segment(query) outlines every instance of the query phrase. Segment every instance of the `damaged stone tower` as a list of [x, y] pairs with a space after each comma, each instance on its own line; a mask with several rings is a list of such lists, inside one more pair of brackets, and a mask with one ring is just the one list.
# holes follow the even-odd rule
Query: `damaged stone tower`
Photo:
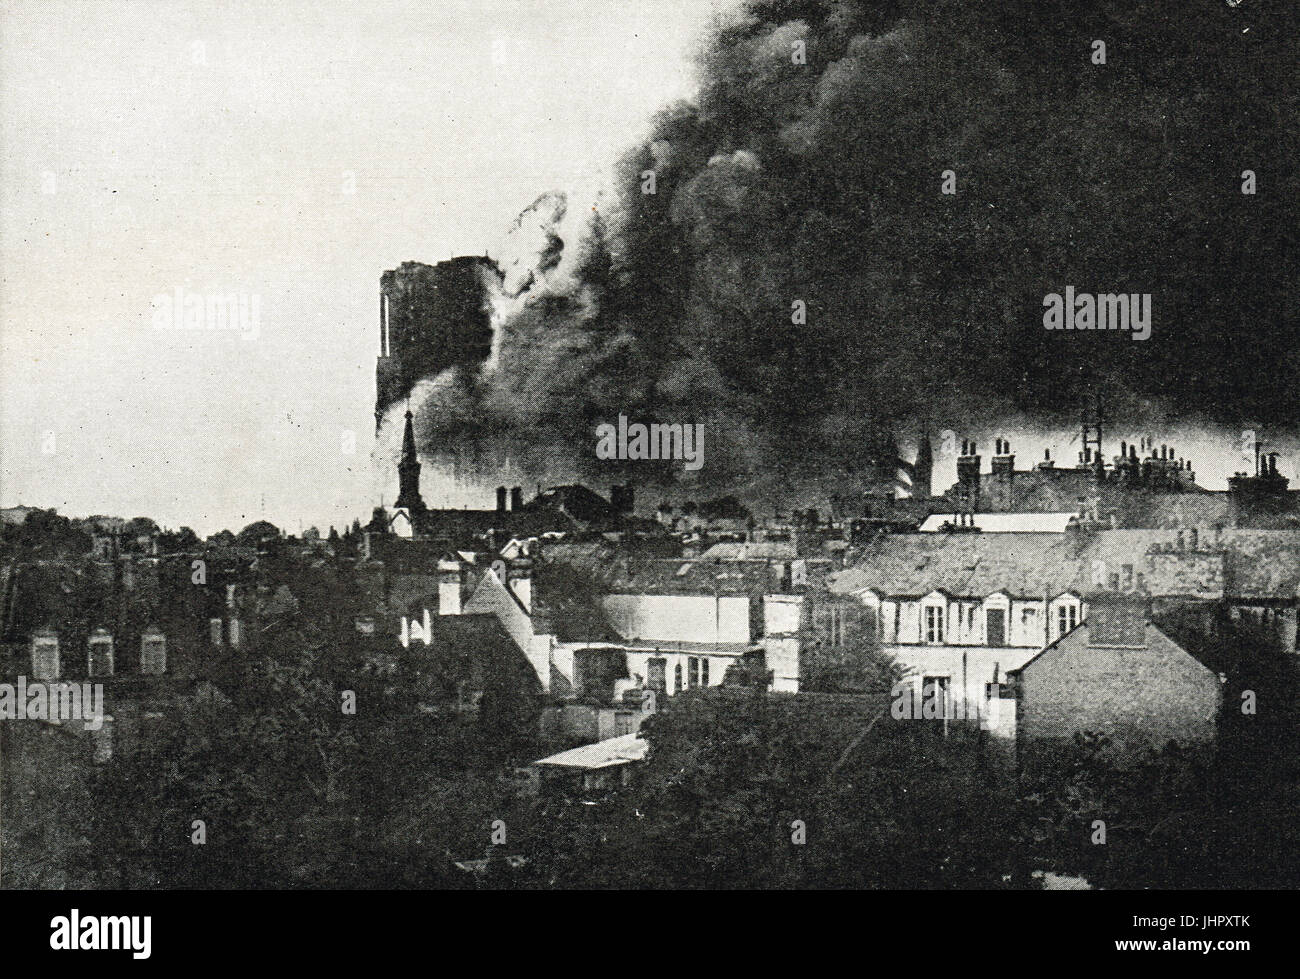
[[381, 278], [380, 315], [380, 350], [376, 370], [376, 427], [377, 431], [388, 408], [406, 396], [418, 380], [438, 374], [452, 366], [475, 366], [486, 360], [491, 353], [492, 335], [485, 277], [500, 275], [494, 263], [486, 257], [468, 256], [454, 258], [431, 266], [417, 262], [404, 262], [395, 270], [385, 271]]

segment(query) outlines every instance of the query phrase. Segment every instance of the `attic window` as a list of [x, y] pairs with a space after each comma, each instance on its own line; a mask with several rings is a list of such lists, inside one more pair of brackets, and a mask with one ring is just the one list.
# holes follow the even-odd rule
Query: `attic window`
[[942, 644], [944, 640], [944, 611], [942, 607], [936, 606], [926, 606], [924, 610], [925, 616], [924, 627], [925, 643], [930, 644]]

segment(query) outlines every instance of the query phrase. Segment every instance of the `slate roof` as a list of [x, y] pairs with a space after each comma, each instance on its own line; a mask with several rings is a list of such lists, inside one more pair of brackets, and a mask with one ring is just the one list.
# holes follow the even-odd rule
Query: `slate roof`
[[796, 546], [792, 541], [761, 541], [757, 542], [721, 542], [713, 545], [701, 554], [701, 560], [776, 560], [791, 561], [798, 557]]
[[769, 592], [779, 587], [781, 567], [765, 561], [708, 561], [697, 559], [639, 559], [617, 558], [606, 564], [601, 575], [601, 587], [606, 594], [657, 594], [750, 595]]
[[1073, 534], [1049, 533], [991, 534], [975, 533], [941, 534], [884, 535], [864, 547], [854, 567], [832, 576], [830, 589], [833, 594], [849, 594], [869, 587], [884, 594], [920, 597], [939, 588], [954, 596], [983, 597], [1001, 591], [1015, 597], [1054, 597], [1071, 590], [1083, 592], [1089, 584], [1080, 558], [1087, 545]]
[[1232, 596], [1279, 599], [1292, 599], [1300, 597], [1300, 531], [1233, 530], [1223, 532], [1222, 536], [1228, 545], [1225, 592]]
[[1094, 562], [1100, 562], [1107, 580], [1127, 565], [1143, 576], [1145, 591], [1154, 596], [1181, 596], [1208, 599], [1229, 596], [1286, 600], [1296, 598], [1300, 580], [1300, 531], [1232, 530], [1201, 532], [1193, 550], [1190, 531], [1160, 530], [1110, 530], [1087, 534], [986, 534], [982, 533], [885, 535], [870, 542], [859, 553], [853, 567], [832, 576], [831, 592], [842, 595], [870, 588], [887, 595], [919, 597], [939, 589], [953, 596], [981, 598], [1000, 591], [1022, 598], [1054, 597], [1069, 590], [1085, 596], [1093, 587]]
[[1227, 526], [1233, 522], [1230, 496], [1227, 492], [1208, 491], [1171, 494], [1148, 494], [1136, 495], [1121, 506], [1121, 520], [1128, 525], [1155, 528], [1202, 527]]

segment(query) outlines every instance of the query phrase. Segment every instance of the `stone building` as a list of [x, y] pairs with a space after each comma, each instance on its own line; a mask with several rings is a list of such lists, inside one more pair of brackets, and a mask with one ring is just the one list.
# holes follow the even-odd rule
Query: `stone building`
[[1102, 734], [1111, 742], [1107, 750], [1119, 761], [1131, 760], [1173, 741], [1185, 746], [1209, 745], [1215, 740], [1222, 695], [1221, 678], [1149, 621], [1142, 601], [1095, 599], [1090, 603], [1089, 620], [1043, 649], [1011, 674], [1016, 698], [1017, 757], [1024, 769], [1050, 762], [1058, 752], [1072, 744], [1077, 734]]

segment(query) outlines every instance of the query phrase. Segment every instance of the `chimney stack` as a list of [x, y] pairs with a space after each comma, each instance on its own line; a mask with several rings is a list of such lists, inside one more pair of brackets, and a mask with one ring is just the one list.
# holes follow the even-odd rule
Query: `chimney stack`
[[503, 486], [499, 486], [496, 490], [496, 509], [498, 513], [502, 513], [506, 512], [508, 508], [507, 499], [507, 489]]
[[510, 489], [510, 510], [515, 511], [522, 509], [523, 504], [522, 497], [522, 488], [517, 486]]
[[962, 454], [957, 461], [957, 471], [959, 484], [970, 496], [973, 501], [979, 493], [981, 457], [977, 454], [977, 444], [972, 440], [963, 440]]
[[1014, 456], [1011, 452], [1011, 447], [1008, 440], [998, 438], [995, 443], [996, 453], [992, 461], [992, 473], [1010, 473], [1014, 468]]

